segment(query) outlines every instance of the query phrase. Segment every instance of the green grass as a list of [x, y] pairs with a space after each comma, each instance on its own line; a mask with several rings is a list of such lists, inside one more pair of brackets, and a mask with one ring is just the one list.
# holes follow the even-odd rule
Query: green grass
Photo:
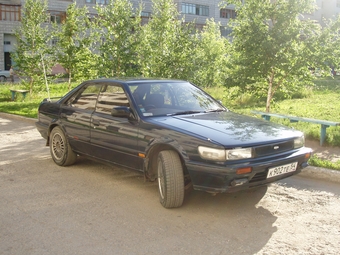
[[309, 163], [310, 165], [319, 167], [328, 168], [326, 169], [340, 170], [340, 161], [334, 162], [333, 162], [319, 158], [316, 156], [314, 155], [310, 158]]
[[[39, 105], [43, 99], [48, 97], [47, 89], [43, 87], [35, 88], [32, 94], [27, 94], [25, 100], [20, 93], [16, 93], [16, 99], [12, 102], [10, 89], [30, 89], [25, 83], [20, 84], [0, 83], [0, 112], [2, 112], [14, 114], [32, 118], [37, 118], [37, 112]], [[50, 96], [51, 98], [56, 97], [60, 97], [64, 95], [68, 92], [68, 83], [54, 83], [49, 84]], [[79, 84], [77, 83], [72, 84], [72, 88]]]

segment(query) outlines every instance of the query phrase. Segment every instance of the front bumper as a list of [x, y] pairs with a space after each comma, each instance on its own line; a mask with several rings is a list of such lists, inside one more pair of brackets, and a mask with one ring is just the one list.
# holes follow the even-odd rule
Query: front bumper
[[[228, 193], [247, 189], [268, 184], [287, 177], [300, 173], [302, 169], [308, 166], [307, 162], [312, 152], [313, 151], [309, 148], [304, 147], [296, 151], [266, 158], [240, 163], [230, 164], [226, 165], [210, 164], [198, 162], [187, 162], [186, 166], [190, 176], [194, 189], [215, 193]], [[294, 162], [298, 162], [296, 171], [290, 172], [267, 179], [268, 169], [271, 168], [292, 163]], [[236, 174], [236, 169], [251, 167], [251, 173], [243, 174]]]

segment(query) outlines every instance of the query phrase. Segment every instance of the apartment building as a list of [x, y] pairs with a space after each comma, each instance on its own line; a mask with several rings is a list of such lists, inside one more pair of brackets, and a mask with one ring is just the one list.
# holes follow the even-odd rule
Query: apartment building
[[[221, 9], [219, 5], [220, 0], [173, 0], [177, 7], [180, 14], [188, 22], [195, 21], [197, 29], [202, 29], [205, 23], [206, 19], [213, 18], [216, 22], [220, 22], [222, 35], [225, 36], [232, 32], [226, 27], [229, 20], [236, 17], [236, 13], [233, 6], [228, 6]], [[21, 10], [26, 0], [0, 0], [0, 69], [8, 70], [12, 64], [11, 57], [11, 52], [13, 52], [16, 41], [14, 34], [15, 30], [19, 25], [21, 20]], [[330, 18], [340, 14], [340, 0], [315, 0], [318, 8], [314, 14], [305, 17], [313, 19], [319, 22], [324, 18]], [[74, 0], [48, 0], [48, 12], [50, 16], [48, 22], [60, 23], [65, 17], [65, 11], [68, 5], [72, 3]], [[97, 14], [94, 8], [95, 4], [107, 4], [110, 0], [76, 0], [79, 7], [87, 6], [91, 15]], [[145, 22], [152, 14], [152, 0], [142, 0], [144, 7], [142, 15]], [[139, 7], [141, 0], [131, 0], [135, 9]]]

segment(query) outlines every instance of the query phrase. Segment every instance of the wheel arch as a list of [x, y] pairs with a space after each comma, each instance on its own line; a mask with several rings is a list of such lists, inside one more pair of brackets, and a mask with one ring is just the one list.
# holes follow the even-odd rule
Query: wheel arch
[[169, 150], [175, 151], [178, 155], [180, 159], [182, 166], [183, 170], [183, 174], [186, 175], [188, 174], [187, 171], [185, 163], [185, 159], [184, 155], [186, 154], [184, 150], [181, 146], [174, 146], [174, 144], [168, 144], [170, 143], [165, 144], [154, 144], [148, 151], [146, 157], [146, 163], [144, 167], [144, 171], [145, 175], [146, 178], [153, 181], [157, 178], [157, 157], [160, 151]]
[[51, 132], [54, 128], [58, 126], [59, 127], [64, 131], [64, 130], [61, 126], [56, 123], [53, 123], [49, 126], [47, 136], [46, 146], [49, 146], [50, 144], [50, 136]]

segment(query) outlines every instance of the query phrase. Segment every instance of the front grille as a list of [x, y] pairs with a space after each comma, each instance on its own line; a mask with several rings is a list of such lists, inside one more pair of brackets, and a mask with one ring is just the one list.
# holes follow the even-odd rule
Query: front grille
[[294, 141], [288, 141], [284, 142], [260, 146], [254, 148], [255, 156], [255, 157], [259, 157], [272, 155], [287, 151], [292, 150], [294, 147]]

